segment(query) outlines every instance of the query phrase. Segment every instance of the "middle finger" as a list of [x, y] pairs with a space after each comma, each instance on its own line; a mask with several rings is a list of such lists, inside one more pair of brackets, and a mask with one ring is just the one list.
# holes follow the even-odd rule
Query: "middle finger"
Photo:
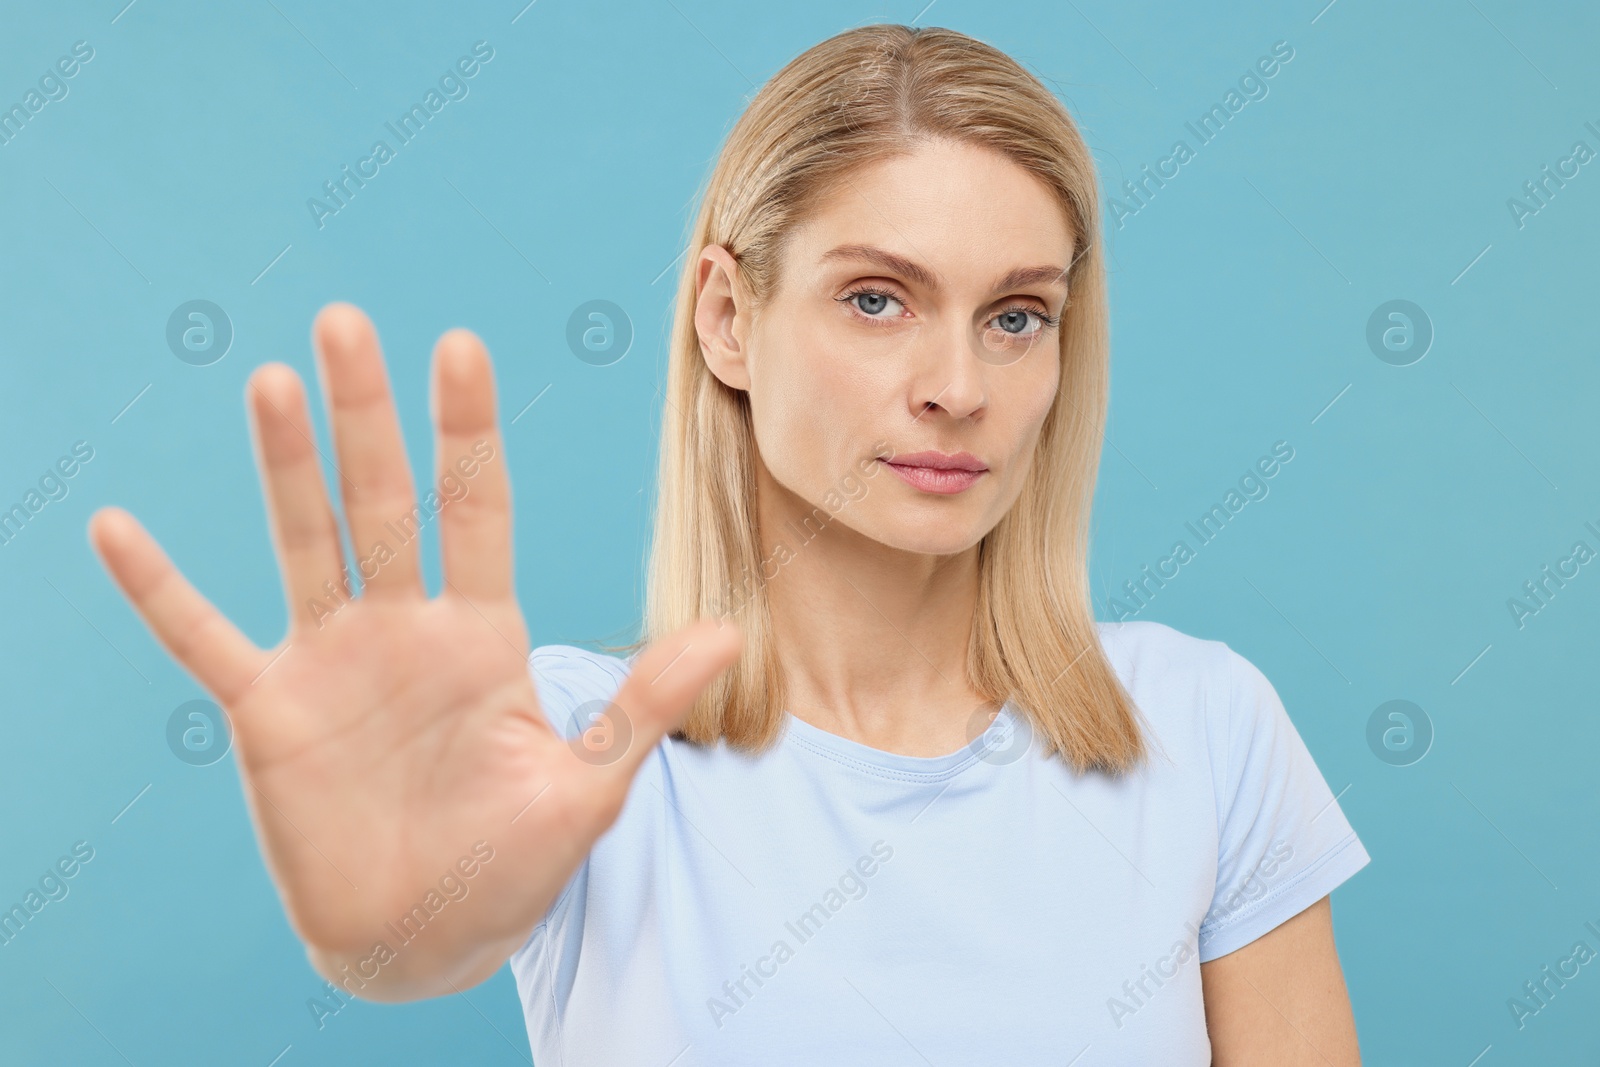
[[351, 304], [330, 304], [318, 314], [313, 330], [325, 398], [329, 411], [354, 559], [351, 571], [359, 573], [364, 593], [388, 596], [420, 596], [422, 592], [415, 514], [415, 491], [409, 463], [376, 332], [367, 316]]

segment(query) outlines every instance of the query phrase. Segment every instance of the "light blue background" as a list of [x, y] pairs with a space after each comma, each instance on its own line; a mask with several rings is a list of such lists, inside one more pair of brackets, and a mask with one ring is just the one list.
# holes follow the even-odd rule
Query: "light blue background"
[[[457, 324], [478, 329], [496, 355], [505, 418], [550, 388], [506, 433], [518, 504], [519, 589], [536, 643], [621, 638], [637, 614], [671, 287], [697, 184], [753, 89], [805, 47], [859, 22], [920, 20], [985, 38], [1051, 80], [1080, 121], [1109, 191], [1159, 157], [1279, 39], [1296, 57], [1145, 208], [1112, 233], [1114, 382], [1092, 564], [1098, 605], [1156, 559], [1278, 439], [1296, 457], [1141, 614], [1236, 647], [1271, 678], [1374, 861], [1334, 896], [1339, 943], [1368, 1064], [1588, 1064], [1600, 1046], [1600, 963], [1591, 964], [1519, 1032], [1506, 1001], [1600, 923], [1595, 704], [1600, 565], [1591, 564], [1520, 630], [1505, 603], [1597, 523], [1595, 281], [1600, 164], [1590, 164], [1519, 230], [1505, 202], [1600, 124], [1595, 7], [1476, 0], [1390, 5], [1361, 0], [1283, 4], [935, 3], [751, 5], [731, 2], [348, 4], [123, 0], [24, 6], [7, 1], [0, 41], [0, 104], [9, 107], [78, 39], [96, 55], [0, 155], [0, 508], [11, 506], [75, 440], [89, 440], [96, 456], [0, 555], [0, 648], [4, 648], [0, 902], [9, 906], [77, 839], [97, 855], [0, 955], [0, 1043], [12, 1063], [524, 1063], [527, 1044], [509, 971], [464, 996], [404, 1006], [351, 1005], [318, 1032], [305, 1001], [321, 987], [286, 924], [250, 833], [232, 760], [192, 768], [165, 747], [168, 714], [200, 692], [147, 635], [95, 563], [82, 531], [93, 507], [115, 501], [140, 515], [199, 586], [262, 645], [277, 641], [285, 621], [243, 418], [242, 385], [253, 366], [277, 358], [311, 374], [307, 328], [320, 304], [348, 298], [370, 311], [385, 340], [416, 469], [429, 469], [424, 361], [436, 335]], [[480, 38], [496, 51], [469, 87], [319, 232], [304, 204]], [[225, 307], [237, 332], [230, 353], [211, 367], [180, 363], [163, 341], [168, 313], [196, 297]], [[625, 307], [638, 334], [627, 357], [606, 368], [580, 362], [563, 340], [570, 311], [599, 297]], [[1403, 368], [1379, 361], [1364, 342], [1368, 314], [1394, 297], [1421, 304], [1437, 331], [1427, 358]], [[1385, 765], [1366, 744], [1368, 715], [1394, 697], [1422, 705], [1437, 730], [1431, 752], [1411, 767]]]

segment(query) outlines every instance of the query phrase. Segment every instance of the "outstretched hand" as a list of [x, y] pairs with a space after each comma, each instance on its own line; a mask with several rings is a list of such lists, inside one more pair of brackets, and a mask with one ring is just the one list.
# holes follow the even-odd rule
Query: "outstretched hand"
[[[608, 713], [627, 718], [627, 750], [587, 760], [547, 722], [528, 669], [529, 638], [513, 588], [510, 487], [497, 421], [490, 359], [479, 338], [466, 330], [450, 330], [435, 345], [432, 374], [437, 489], [418, 503], [376, 332], [359, 308], [336, 303], [321, 310], [313, 329], [353, 559], [348, 572], [300, 378], [285, 364], [264, 365], [250, 377], [247, 401], [271, 529], [288, 603], [289, 630], [274, 649], [260, 649], [193, 588], [136, 520], [121, 509], [104, 508], [90, 520], [91, 541], [114, 579], [163, 646], [224, 706], [232, 725], [240, 775], [260, 845], [292, 924], [320, 965], [365, 955], [394, 923], [477, 848], [470, 890], [391, 971], [395, 996], [426, 995], [487, 977], [541, 918], [598, 837], [615, 820], [642, 759], [740, 652], [738, 629], [702, 619], [643, 650]], [[417, 531], [437, 521], [445, 581], [440, 596], [428, 599], [422, 585]]]

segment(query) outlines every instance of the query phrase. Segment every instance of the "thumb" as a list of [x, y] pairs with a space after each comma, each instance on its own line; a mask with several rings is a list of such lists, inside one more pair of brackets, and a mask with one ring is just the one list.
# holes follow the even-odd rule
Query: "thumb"
[[572, 742], [581, 759], [606, 767], [628, 781], [665, 734], [679, 725], [703, 691], [737, 660], [743, 648], [743, 634], [734, 623], [706, 618], [694, 622], [649, 644], [636, 658], [631, 672], [602, 714], [603, 722], [594, 722]]

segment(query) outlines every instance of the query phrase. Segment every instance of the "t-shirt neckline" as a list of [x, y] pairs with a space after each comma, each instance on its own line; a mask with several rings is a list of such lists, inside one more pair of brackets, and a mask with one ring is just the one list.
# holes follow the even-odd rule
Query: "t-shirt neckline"
[[[932, 757], [916, 756], [882, 750], [822, 729], [785, 710], [785, 742], [867, 773], [898, 780], [922, 782], [939, 781], [955, 776], [983, 759], [987, 751], [981, 734], [955, 751]], [[995, 724], [1015, 725], [1015, 712], [1008, 700], [1001, 707], [995, 718]]]

